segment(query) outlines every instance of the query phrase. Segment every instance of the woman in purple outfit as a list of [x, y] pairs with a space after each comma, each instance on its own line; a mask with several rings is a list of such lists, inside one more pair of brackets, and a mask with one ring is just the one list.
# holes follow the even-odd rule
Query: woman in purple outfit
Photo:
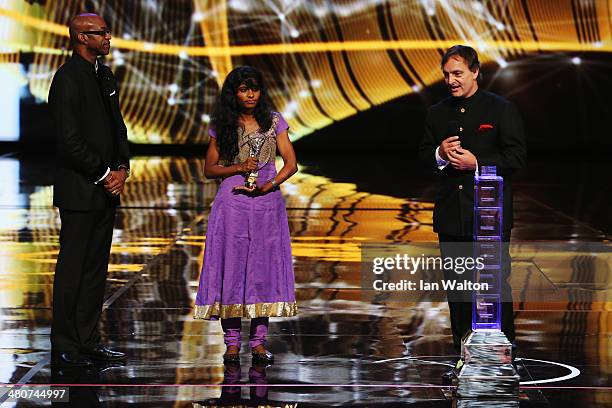
[[[288, 125], [279, 112], [273, 112], [262, 76], [256, 69], [244, 66], [236, 68], [228, 74], [215, 105], [209, 132], [211, 137], [205, 164], [205, 177], [222, 179], [209, 216], [203, 266], [194, 311], [194, 318], [212, 320], [221, 319], [226, 347], [224, 362], [239, 362], [241, 317], [251, 318], [249, 343], [254, 360], [271, 363], [274, 357], [265, 347], [269, 316], [286, 317], [297, 315], [288, 221], [284, 200], [278, 186], [297, 171], [296, 157], [288, 135]], [[245, 173], [258, 171], [256, 187], [245, 187]], [[276, 173], [275, 160], [277, 148], [284, 161], [282, 169]], [[258, 143], [262, 144], [258, 158], [251, 156], [251, 149]]]

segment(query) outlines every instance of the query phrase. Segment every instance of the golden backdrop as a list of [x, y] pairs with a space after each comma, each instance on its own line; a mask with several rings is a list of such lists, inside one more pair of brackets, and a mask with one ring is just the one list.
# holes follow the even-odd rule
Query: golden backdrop
[[206, 143], [209, 115], [221, 82], [232, 67], [245, 64], [256, 66], [266, 73], [275, 107], [288, 119], [294, 140], [332, 123], [398, 97], [416, 92], [441, 79], [439, 62], [442, 51], [456, 43], [471, 44], [480, 52], [482, 61], [494, 63], [501, 69], [529, 54], [565, 51], [612, 51], [610, 0], [507, 0], [503, 1], [385, 0], [263, 0], [259, 1], [237, 0], [102, 0], [98, 1], [0, 0], [0, 65], [14, 63], [27, 54], [32, 61], [26, 74], [30, 92], [41, 101], [46, 100], [50, 82], [55, 71], [68, 55], [67, 23], [72, 15], [85, 11], [96, 11], [105, 17], [113, 32], [113, 50], [107, 61], [120, 80], [121, 102], [131, 141], [139, 143]]

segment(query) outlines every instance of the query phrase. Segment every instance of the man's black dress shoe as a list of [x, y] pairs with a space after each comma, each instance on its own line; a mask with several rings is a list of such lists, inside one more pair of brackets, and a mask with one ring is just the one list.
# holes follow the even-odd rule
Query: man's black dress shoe
[[442, 374], [442, 379], [444, 384], [450, 384], [452, 383], [454, 379], [456, 379], [464, 363], [461, 359], [459, 359], [454, 367], [450, 370]]
[[125, 359], [125, 353], [117, 351], [111, 350], [104, 346], [98, 346], [91, 348], [85, 348], [81, 349], [81, 353], [86, 355], [95, 360], [104, 361], [116, 361]]
[[88, 357], [78, 352], [75, 351], [71, 352], [62, 352], [60, 353], [52, 359], [52, 363], [55, 364], [66, 367], [91, 367], [93, 364], [92, 360]]

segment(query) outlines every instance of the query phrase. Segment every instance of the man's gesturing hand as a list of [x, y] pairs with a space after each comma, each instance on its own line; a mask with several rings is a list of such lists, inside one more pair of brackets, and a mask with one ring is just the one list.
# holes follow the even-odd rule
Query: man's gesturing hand
[[449, 152], [449, 160], [454, 169], [461, 170], [475, 170], [477, 163], [476, 157], [468, 150], [460, 147], [455, 151]]
[[442, 159], [449, 162], [449, 153], [456, 150], [458, 148], [460, 148], [460, 141], [458, 136], [450, 136], [441, 143], [439, 151], [439, 154]]

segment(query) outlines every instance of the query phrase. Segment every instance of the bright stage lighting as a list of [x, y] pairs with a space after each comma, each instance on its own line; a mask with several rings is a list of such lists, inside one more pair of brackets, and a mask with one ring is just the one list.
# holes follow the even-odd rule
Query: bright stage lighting
[[[113, 57], [108, 60], [119, 81], [121, 103], [131, 142], [154, 143], [199, 144], [208, 142], [208, 125], [200, 116], [210, 113], [223, 78], [237, 65], [248, 64], [262, 69], [269, 80], [271, 98], [277, 109], [287, 112], [292, 138], [296, 140], [328, 125], [392, 100], [418, 91], [440, 80], [440, 52], [454, 44], [472, 45], [479, 53], [483, 66], [493, 63], [505, 70], [509, 61], [518, 62], [533, 54], [599, 52], [612, 52], [604, 24], [592, 23], [608, 19], [603, 9], [593, 9], [596, 15], [576, 14], [570, 4], [559, 4], [552, 9], [549, 2], [534, 0], [500, 2], [429, 0], [347, 0], [342, 2], [268, 1], [237, 0], [170, 2], [139, 0], [131, 1], [128, 13], [124, 1], [95, 2], [113, 30]], [[0, 10], [0, 44], [9, 60], [24, 51], [34, 54], [29, 86], [33, 96], [46, 101], [52, 76], [68, 55], [67, 11], [78, 8], [79, 1], [68, 0], [35, 5], [15, 1], [1, 2]], [[165, 86], [174, 83], [180, 84], [180, 89], [165, 92]], [[567, 57], [572, 64], [581, 65], [581, 57]]]

